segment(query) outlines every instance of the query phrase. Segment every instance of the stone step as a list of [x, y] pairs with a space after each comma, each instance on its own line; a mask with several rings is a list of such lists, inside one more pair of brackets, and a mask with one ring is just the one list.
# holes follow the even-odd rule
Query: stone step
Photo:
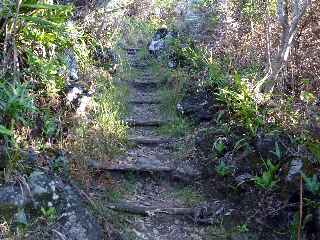
[[168, 124], [168, 121], [160, 120], [141, 120], [129, 119], [125, 121], [129, 126], [134, 127], [152, 127], [157, 127], [162, 126]]
[[[110, 162], [105, 163], [98, 161], [92, 160], [88, 161], [88, 167], [96, 170], [100, 170], [114, 172], [124, 173], [131, 172], [140, 173], [163, 174], [167, 174], [170, 178], [175, 179], [181, 180], [186, 182], [193, 181], [202, 177], [202, 173], [196, 169], [192, 167], [186, 165], [182, 167], [176, 167], [168, 163], [164, 163], [160, 160], [153, 159], [152, 156], [146, 158], [140, 157], [136, 162], [132, 161], [125, 160], [121, 162], [110, 163]], [[168, 162], [173, 162], [172, 160]]]
[[156, 145], [160, 144], [169, 143], [170, 141], [170, 139], [166, 139], [158, 137], [154, 137], [140, 136], [133, 136], [128, 138], [128, 141], [139, 145]]

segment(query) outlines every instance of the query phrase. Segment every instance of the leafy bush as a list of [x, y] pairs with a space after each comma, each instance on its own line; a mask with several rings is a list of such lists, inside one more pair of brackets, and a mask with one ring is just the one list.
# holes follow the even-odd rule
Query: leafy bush
[[263, 117], [261, 114], [261, 109], [260, 109], [252, 96], [251, 92], [245, 79], [242, 79], [240, 75], [236, 73], [234, 77], [234, 85], [221, 88], [218, 94], [218, 99], [222, 102], [226, 104], [230, 112], [234, 114], [236, 118], [238, 118], [245, 128], [248, 129], [253, 137], [256, 133], [257, 129], [263, 125]]
[[205, 51], [195, 46], [194, 42], [190, 39], [184, 39], [181, 37], [179, 38], [174, 40], [170, 42], [170, 45], [172, 53], [176, 60], [178, 65], [181, 67], [186, 67], [186, 66], [194, 71], [199, 71], [203, 70], [206, 65], [205, 57], [206, 55]]
[[215, 3], [216, 5], [217, 0], [200, 0], [196, 1], [196, 3], [199, 7], [206, 8], [213, 7], [214, 5]]
[[35, 111], [36, 109], [33, 103], [33, 99], [29, 95], [26, 85], [18, 83], [12, 83], [14, 84], [6, 83], [2, 83], [0, 86], [0, 112], [2, 116], [9, 121], [14, 120], [17, 122], [27, 123], [27, 114]]
[[203, 81], [202, 85], [216, 88], [225, 86], [226, 82], [226, 75], [224, 70], [222, 66], [225, 65], [222, 61], [215, 60], [213, 57], [211, 57], [207, 50], [202, 48], [197, 47], [194, 42], [190, 39], [184, 39], [181, 37], [171, 42], [172, 57], [173, 55], [176, 60], [179, 67], [185, 67], [194, 74], [196, 78]]

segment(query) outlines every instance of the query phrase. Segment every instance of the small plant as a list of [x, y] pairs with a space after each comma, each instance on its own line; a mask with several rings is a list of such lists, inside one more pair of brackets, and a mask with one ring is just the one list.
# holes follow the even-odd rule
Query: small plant
[[320, 162], [320, 143], [318, 142], [314, 142], [310, 141], [308, 142], [307, 142], [306, 146], [308, 150], [312, 153], [315, 158], [317, 162]]
[[236, 152], [241, 149], [244, 148], [248, 149], [249, 147], [249, 145], [246, 138], [243, 138], [239, 140], [234, 144], [233, 151], [234, 152]]
[[221, 154], [225, 149], [225, 144], [224, 144], [222, 139], [220, 138], [216, 140], [213, 145], [214, 150], [215, 150], [219, 153], [217, 154]]
[[168, 124], [162, 126], [158, 128], [159, 133], [166, 135], [179, 137], [184, 136], [189, 132], [192, 127], [192, 124], [187, 120], [181, 117], [177, 116], [176, 116], [172, 122]]
[[307, 189], [308, 190], [313, 194], [315, 194], [313, 195], [319, 194], [320, 190], [320, 182], [318, 180], [317, 176], [315, 174], [311, 177], [307, 177], [304, 173], [301, 173], [303, 178], [305, 182], [305, 185]]
[[266, 171], [263, 172], [262, 176], [258, 176], [254, 178], [255, 182], [256, 185], [261, 188], [266, 189], [273, 189], [279, 181], [279, 179], [277, 179], [276, 173], [279, 167], [278, 165], [274, 165], [269, 159], [265, 164]]
[[224, 161], [220, 161], [218, 165], [217, 165], [215, 169], [217, 170], [215, 171], [219, 174], [217, 175], [224, 177], [230, 174], [231, 174], [232, 170], [232, 166], [230, 166], [226, 164], [225, 163]]
[[279, 146], [278, 142], [275, 142], [275, 151], [272, 151], [270, 152], [276, 156], [278, 160], [281, 160], [282, 156], [283, 155]]
[[198, 192], [190, 188], [186, 187], [185, 187], [174, 193], [174, 196], [182, 201], [182, 202], [188, 206], [194, 206], [198, 204], [204, 200], [202, 195]]
[[43, 217], [49, 221], [53, 221], [57, 216], [57, 213], [55, 208], [53, 207], [48, 207], [46, 210], [44, 207], [40, 207], [42, 208], [40, 209], [43, 216]]
[[57, 124], [54, 118], [53, 118], [49, 116], [45, 115], [44, 119], [44, 123], [43, 132], [46, 137], [52, 137], [56, 134], [57, 130]]
[[299, 226], [299, 214], [297, 213], [295, 213], [292, 220], [291, 221], [291, 222], [289, 226], [290, 240], [297, 240], [297, 230]]
[[210, 86], [217, 87], [222, 87], [226, 85], [226, 79], [223, 71], [221, 67], [218, 62], [214, 62], [213, 60], [207, 60], [207, 64], [208, 74], [207, 84]]
[[241, 233], [245, 233], [249, 231], [247, 224], [241, 224], [236, 227], [237, 232]]
[[12, 135], [12, 131], [8, 129], [4, 126], [0, 124], [0, 137], [1, 135], [4, 136], [11, 136]]

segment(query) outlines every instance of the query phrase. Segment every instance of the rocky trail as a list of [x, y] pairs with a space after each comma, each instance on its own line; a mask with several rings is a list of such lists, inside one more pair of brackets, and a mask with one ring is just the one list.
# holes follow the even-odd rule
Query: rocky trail
[[[191, 187], [191, 181], [195, 182], [200, 176], [200, 172], [192, 163], [176, 160], [175, 147], [177, 139], [158, 134], [157, 127], [167, 124], [170, 120], [160, 108], [161, 101], [157, 93], [161, 83], [153, 77], [151, 67], [139, 60], [136, 53], [128, 51], [129, 62], [134, 69], [138, 71], [138, 77], [127, 82], [129, 90], [129, 113], [126, 121], [130, 127], [129, 139], [131, 146], [125, 155], [119, 157], [107, 164], [92, 164], [95, 168], [112, 173], [113, 180], [121, 188], [127, 184], [128, 176], [135, 176], [130, 186], [130, 190], [115, 202], [103, 202], [104, 207], [116, 212], [125, 217], [128, 224], [126, 231], [133, 233], [133, 239], [168, 240], [208, 239], [206, 235], [206, 226], [212, 224], [216, 215], [223, 211], [222, 206], [218, 200], [212, 204], [198, 202], [193, 205], [187, 203], [177, 196], [186, 188]], [[124, 239], [129, 238], [124, 235]]]

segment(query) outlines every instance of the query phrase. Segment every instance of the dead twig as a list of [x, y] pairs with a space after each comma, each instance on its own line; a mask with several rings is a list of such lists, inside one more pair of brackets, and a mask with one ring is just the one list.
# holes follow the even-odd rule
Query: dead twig
[[299, 223], [297, 233], [297, 240], [301, 240], [301, 230], [302, 226], [303, 210], [303, 190], [302, 175], [300, 175], [300, 200], [299, 217]]

